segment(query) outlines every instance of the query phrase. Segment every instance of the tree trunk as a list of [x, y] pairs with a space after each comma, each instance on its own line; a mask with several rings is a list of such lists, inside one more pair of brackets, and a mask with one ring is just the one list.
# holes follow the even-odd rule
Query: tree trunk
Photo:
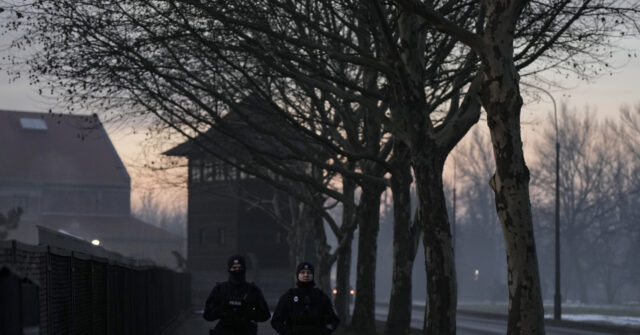
[[424, 247], [427, 278], [427, 304], [425, 312], [425, 321], [423, 327], [423, 334], [456, 334], [457, 285], [452, 245], [452, 239], [446, 206], [442, 177], [444, 159], [438, 159], [433, 151], [427, 150], [421, 150], [425, 154], [413, 157], [413, 162], [418, 196], [420, 203], [420, 215], [423, 226], [422, 235]]
[[339, 252], [337, 261], [336, 276], [336, 287], [337, 293], [335, 297], [335, 304], [336, 312], [341, 320], [340, 325], [341, 328], [347, 327], [350, 322], [350, 288], [350, 278], [352, 254], [352, 248], [353, 232], [347, 232], [347, 241], [343, 248]]
[[427, 111], [424, 87], [425, 80], [424, 61], [426, 30], [422, 29], [424, 20], [408, 11], [403, 11], [398, 20], [398, 29], [401, 42], [400, 56], [403, 70], [394, 86], [394, 100], [398, 103], [392, 110], [393, 122], [400, 130], [411, 151], [411, 162], [414, 170], [419, 204], [419, 214], [424, 247], [427, 282], [427, 303], [423, 328], [424, 334], [456, 334], [456, 319], [457, 289], [450, 228], [448, 220], [442, 181], [442, 172], [444, 160], [449, 151], [439, 149], [433, 139], [434, 132]]
[[487, 23], [483, 33], [484, 47], [480, 54], [482, 59], [484, 76], [480, 97], [487, 114], [487, 121], [490, 131], [496, 166], [496, 171], [490, 183], [495, 193], [496, 209], [503, 231], [507, 256], [507, 270], [509, 294], [509, 303], [508, 334], [544, 334], [544, 312], [541, 298], [538, 265], [533, 229], [529, 190], [530, 174], [525, 162], [522, 146], [520, 123], [522, 100], [519, 89], [519, 75], [515, 66], [513, 42], [515, 25], [526, 1], [518, 0], [509, 2], [505, 0], [495, 1], [484, 1], [487, 11]]
[[411, 178], [410, 162], [407, 156], [407, 146], [398, 142], [394, 148], [394, 160], [392, 164], [391, 187], [393, 199], [394, 220], [393, 235], [393, 262], [392, 287], [386, 324], [384, 332], [385, 335], [409, 335], [410, 327], [412, 308], [412, 270], [415, 256], [411, 228], [411, 209], [410, 192]]
[[620, 287], [619, 282], [619, 271], [617, 274], [616, 268], [607, 266], [607, 271], [604, 272], [603, 277], [603, 283], [606, 295], [606, 300], [607, 304], [612, 305], [617, 303], [621, 303], [623, 301], [616, 301], [616, 297], [619, 290], [617, 289]]
[[502, 226], [505, 242], [509, 290], [509, 307], [508, 334], [544, 334], [543, 320], [544, 314], [541, 297], [537, 258], [533, 230], [529, 190], [529, 171], [525, 164], [520, 131], [520, 111], [522, 103], [518, 85], [519, 78], [516, 71], [513, 67], [510, 72], [504, 71], [501, 76], [487, 76], [483, 91], [484, 105], [488, 115], [488, 124], [490, 129], [496, 164], [496, 171], [490, 183], [495, 193], [496, 210]]
[[[489, 112], [489, 124], [495, 153], [496, 165], [496, 172], [491, 181], [491, 185], [495, 192], [496, 210], [502, 226], [507, 256], [507, 264], [509, 295], [509, 307], [508, 334], [544, 334], [544, 313], [541, 299], [537, 257], [534, 238], [528, 186], [529, 180], [529, 172], [525, 164], [520, 139], [519, 114], [515, 117], [509, 117], [509, 113], [497, 113]], [[521, 101], [518, 93], [517, 100]]]
[[575, 298], [584, 304], [589, 304], [589, 298], [587, 290], [587, 285], [585, 282], [586, 277], [582, 276], [582, 268], [580, 262], [581, 254], [578, 247], [573, 243], [567, 245], [568, 253], [571, 255], [565, 259], [573, 261], [567, 262], [571, 268], [572, 276], [575, 279], [569, 282], [572, 284], [566, 283], [564, 285], [572, 287], [575, 291]]
[[[330, 280], [331, 264], [329, 259], [330, 255], [330, 248], [326, 241], [327, 239], [324, 227], [324, 221], [322, 217], [319, 213], [315, 212], [313, 216], [313, 235], [315, 243], [316, 269], [315, 268], [314, 280], [317, 286], [326, 293], [330, 292]], [[317, 205], [321, 208], [324, 202], [324, 198], [320, 198]]]
[[[291, 228], [287, 234], [286, 238], [289, 246], [289, 262], [292, 274], [295, 274], [295, 269], [297, 265], [300, 261], [300, 257], [303, 253], [302, 237], [304, 228], [301, 220], [296, 223], [292, 223]], [[290, 278], [292, 285], [295, 283], [295, 275], [292, 275]]]
[[[350, 312], [349, 308], [350, 300], [350, 278], [352, 254], [352, 249], [353, 231], [345, 231], [347, 241], [343, 248], [339, 251], [338, 255], [336, 273], [336, 289], [335, 306], [337, 314], [341, 321], [341, 327], [346, 327], [350, 321]], [[343, 204], [342, 223], [343, 227], [350, 225], [356, 218], [356, 209], [353, 203], [356, 185], [352, 180], [343, 176], [343, 194], [346, 200]]]
[[377, 240], [379, 228], [379, 216], [380, 200], [381, 194], [384, 188], [376, 185], [366, 185], [362, 187], [362, 192], [357, 212], [358, 227], [359, 231], [357, 265], [356, 293], [353, 317], [349, 329], [359, 334], [375, 334], [375, 285], [377, 246]]
[[[570, 300], [578, 300], [580, 296], [578, 286], [576, 283], [577, 279], [576, 262], [568, 262], [564, 261], [561, 265], [561, 292], [562, 304]], [[575, 249], [574, 242], [572, 236], [576, 235], [563, 232], [561, 241], [562, 249], [561, 260], [577, 260], [576, 256], [573, 252]], [[560, 221], [567, 226], [571, 226], [568, 220]], [[567, 228], [563, 231], [569, 231]]]

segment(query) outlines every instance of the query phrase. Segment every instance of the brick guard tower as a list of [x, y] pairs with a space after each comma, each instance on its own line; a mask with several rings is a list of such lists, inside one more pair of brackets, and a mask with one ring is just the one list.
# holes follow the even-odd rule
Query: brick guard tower
[[[233, 150], [233, 140], [210, 129], [206, 134], [180, 144], [164, 153], [169, 156], [179, 156], [188, 158], [188, 173], [187, 268], [192, 274], [192, 301], [196, 310], [202, 308], [206, 298], [214, 284], [227, 279], [226, 260], [232, 254], [241, 254], [246, 257], [248, 265], [247, 281], [253, 281], [260, 286], [268, 302], [274, 306], [279, 297], [293, 282], [292, 267], [289, 263], [288, 246], [285, 229], [269, 214], [251, 203], [272, 200], [274, 193], [274, 188], [264, 181], [248, 174], [218, 158], [221, 150]], [[257, 143], [263, 142], [255, 138], [262, 136], [257, 134], [231, 112], [224, 117], [226, 123], [230, 125], [235, 132], [254, 138]], [[203, 149], [205, 143], [216, 143], [207, 150]], [[281, 213], [289, 213], [288, 208], [281, 208]], [[218, 151], [215, 157], [211, 154], [211, 150]]]

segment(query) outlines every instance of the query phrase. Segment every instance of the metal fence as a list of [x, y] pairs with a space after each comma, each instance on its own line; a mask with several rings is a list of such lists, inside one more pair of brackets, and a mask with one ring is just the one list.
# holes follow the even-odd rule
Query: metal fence
[[[32, 246], [13, 241], [0, 241], [0, 263], [9, 265], [34, 282], [39, 288], [36, 301], [26, 301], [22, 298], [22, 311], [35, 311], [39, 319], [38, 334], [159, 334], [175, 318], [190, 307], [190, 278], [188, 273], [182, 273], [154, 266], [139, 266], [121, 257], [117, 259], [105, 258], [48, 246]], [[1, 303], [10, 304], [6, 301]]]

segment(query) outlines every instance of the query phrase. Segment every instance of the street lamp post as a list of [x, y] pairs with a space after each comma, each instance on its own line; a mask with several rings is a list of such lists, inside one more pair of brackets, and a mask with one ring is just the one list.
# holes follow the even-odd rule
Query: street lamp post
[[452, 225], [452, 241], [454, 256], [454, 260], [455, 262], [456, 248], [456, 237], [457, 233], [456, 228], [456, 199], [457, 195], [456, 184], [456, 161], [454, 157], [454, 166], [453, 187], [453, 192]]
[[560, 270], [560, 232], [559, 221], [560, 223], [559, 214], [560, 207], [559, 198], [559, 155], [560, 147], [558, 139], [557, 116], [555, 122], [556, 132], [556, 164], [555, 209], [555, 283], [554, 306], [554, 320], [561, 320], [561, 313]]
[[554, 320], [561, 320], [561, 284], [560, 280], [561, 276], [560, 263], [560, 219], [559, 180], [560, 182], [559, 173], [559, 156], [560, 148], [558, 130], [558, 123], [556, 103], [554, 98], [550, 92], [540, 87], [522, 82], [522, 84], [539, 90], [547, 94], [550, 98], [553, 104], [554, 110], [554, 122], [556, 138], [555, 148], [556, 150], [556, 162], [555, 173], [556, 177], [555, 188], [555, 282], [554, 305]]

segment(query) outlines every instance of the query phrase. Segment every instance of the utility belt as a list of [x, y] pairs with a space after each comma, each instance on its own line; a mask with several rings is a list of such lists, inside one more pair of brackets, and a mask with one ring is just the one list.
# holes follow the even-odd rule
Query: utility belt
[[247, 317], [243, 315], [238, 315], [236, 316], [224, 318], [219, 321], [221, 325], [225, 327], [230, 328], [248, 329], [253, 325], [256, 323], [252, 321]]

